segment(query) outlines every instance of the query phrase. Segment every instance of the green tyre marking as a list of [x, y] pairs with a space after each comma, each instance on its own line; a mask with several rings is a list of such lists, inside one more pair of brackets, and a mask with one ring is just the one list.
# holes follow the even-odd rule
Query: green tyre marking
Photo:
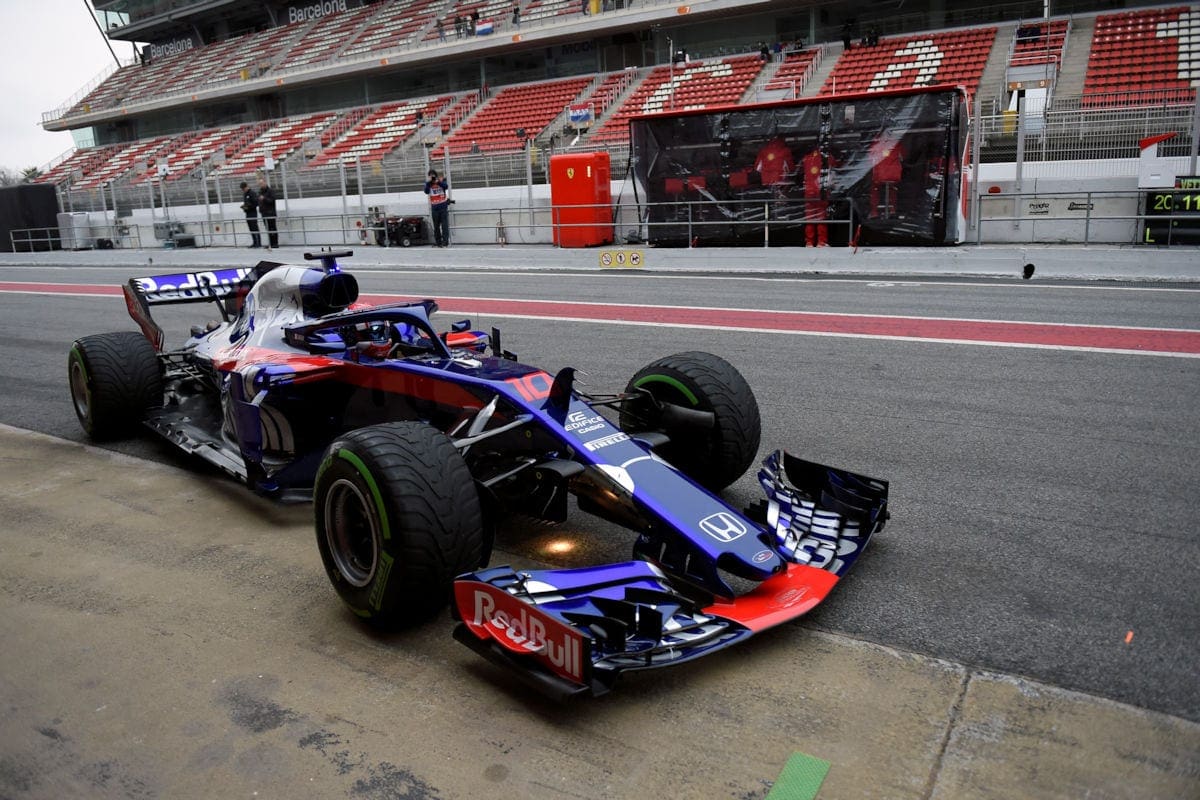
[[349, 450], [341, 449], [337, 452], [337, 456], [349, 462], [360, 474], [366, 482], [375, 503], [381, 524], [381, 533], [383, 540], [390, 541], [390, 524], [385, 510], [381, 493], [378, 485], [362, 460]]
[[394, 560], [390, 555], [383, 551], [380, 551], [380, 562], [377, 575], [374, 586], [368, 599], [368, 605], [377, 611], [381, 610], [381, 606], [385, 589], [389, 579]]
[[87, 368], [78, 344], [74, 344], [70, 351], [69, 359], [78, 363], [83, 379], [83, 390], [87, 403], [89, 420], [85, 420], [85, 429], [90, 436], [94, 427], [90, 424], [90, 419], [93, 414], [93, 403], [91, 391], [89, 384], [90, 380]]
[[633, 383], [636, 388], [642, 388], [644, 384], [657, 382], [666, 384], [674, 388], [686, 397], [693, 406], [699, 406], [699, 401], [695, 394], [678, 380], [669, 376], [657, 374], [653, 374], [642, 377]]

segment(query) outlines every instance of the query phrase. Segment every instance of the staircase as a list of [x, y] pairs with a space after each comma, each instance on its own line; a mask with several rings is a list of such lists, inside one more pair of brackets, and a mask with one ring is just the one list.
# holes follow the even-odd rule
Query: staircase
[[621, 110], [627, 100], [659, 64], [646, 67], [642, 67], [636, 70], [630, 70], [633, 74], [632, 79], [625, 85], [624, 89], [614, 96], [610, 104], [593, 122], [588, 131], [580, 136], [579, 141], [586, 143], [592, 132], [599, 130], [610, 118]]
[[784, 61], [774, 55], [771, 60], [765, 62], [761, 70], [740, 99], [742, 104], [751, 104], [789, 98], [781, 96], [775, 96], [778, 92], [767, 92], [764, 87], [775, 77]]
[[1062, 63], [1056, 82], [1055, 94], [1062, 96], [1081, 96], [1095, 29], [1095, 16], [1072, 18]]
[[801, 93], [801, 97], [816, 97], [832, 72], [844, 51], [841, 42], [828, 42], [823, 46], [826, 48], [819, 64]]
[[1016, 24], [997, 25], [997, 30], [993, 44], [980, 79], [977, 92], [982, 101], [983, 113], [988, 114], [994, 103], [1000, 109], [1006, 94], [1006, 74], [1011, 46], [1017, 26]]

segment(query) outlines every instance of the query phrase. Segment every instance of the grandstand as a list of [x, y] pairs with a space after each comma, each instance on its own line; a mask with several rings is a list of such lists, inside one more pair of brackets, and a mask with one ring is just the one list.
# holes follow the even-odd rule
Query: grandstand
[[1200, 7], [1177, 6], [1098, 16], [1096, 20], [1095, 34], [1083, 90], [1086, 104], [1091, 107], [1144, 104], [1148, 102], [1194, 102], [1200, 79]]
[[[976, 122], [984, 162], [1013, 159], [1012, 97], [1038, 69], [1047, 95], [1038, 125], [1041, 158], [1072, 158], [1137, 156], [1136, 141], [1187, 116], [1200, 82], [1200, 5], [1078, 4], [1074, 14], [1045, 18], [1035, 1], [990, 7], [954, 0], [903, 5], [903, 13], [848, 3], [742, 3], [735, 0], [702, 0], [683, 6], [659, 0], [517, 0], [521, 24], [512, 21], [513, 0], [331, 0], [245, 4], [228, 0], [96, 0], [93, 4], [110, 39], [136, 43], [141, 55], [93, 79], [42, 118], [47, 130], [73, 130], [82, 145], [44, 166], [39, 180], [61, 187], [66, 204], [94, 207], [100, 187], [125, 208], [145, 202], [144, 183], [156, 180], [175, 203], [204, 194], [230, 197], [237, 182], [272, 166], [285, 194], [335, 195], [349, 190], [338, 164], [370, 165], [357, 192], [418, 185], [430, 159], [448, 159], [459, 186], [526, 182], [526, 159], [544, 171], [543, 151], [609, 149], [619, 174], [628, 145], [628, 121], [638, 116], [680, 110], [947, 84], [963, 86], [984, 111]], [[479, 15], [478, 31], [455, 31], [454, 19]]]
[[821, 95], [947, 84], [964, 86], [972, 96], [979, 86], [985, 65], [994, 45], [996, 29], [989, 27], [882, 39], [878, 45], [857, 47], [843, 53], [821, 90]]

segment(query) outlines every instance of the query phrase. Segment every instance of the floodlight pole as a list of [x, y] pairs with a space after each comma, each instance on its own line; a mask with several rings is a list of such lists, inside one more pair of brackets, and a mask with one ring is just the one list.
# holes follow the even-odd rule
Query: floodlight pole
[[119, 69], [121, 65], [119, 58], [117, 57], [105, 32], [101, 26], [92, 9], [88, 4], [88, 0], [82, 0], [86, 11], [100, 33], [105, 44], [115, 61]]
[[674, 54], [673, 41], [671, 36], [667, 35], [668, 48], [669, 70], [670, 77], [669, 80], [669, 104], [672, 111], [674, 107], [675, 92], [674, 77], [674, 68], [675, 58]]
[[529, 209], [529, 232], [532, 236], [535, 233], [533, 199], [532, 155], [532, 139], [527, 136], [525, 140], [527, 189]]

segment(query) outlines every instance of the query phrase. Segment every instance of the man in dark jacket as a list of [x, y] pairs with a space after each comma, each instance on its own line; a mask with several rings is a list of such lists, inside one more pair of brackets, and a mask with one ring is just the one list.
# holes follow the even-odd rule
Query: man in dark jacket
[[446, 247], [449, 243], [449, 199], [447, 192], [449, 187], [448, 183], [444, 178], [440, 178], [435, 170], [431, 169], [428, 174], [428, 179], [424, 185], [424, 192], [429, 196], [431, 213], [435, 239], [435, 247]]
[[269, 248], [278, 248], [278, 235], [276, 221], [276, 198], [265, 177], [261, 177], [259, 181], [258, 204], [259, 211], [265, 223], [269, 236]]
[[251, 234], [252, 240], [251, 248], [261, 247], [261, 241], [257, 219], [258, 213], [258, 196], [254, 189], [250, 188], [246, 182], [241, 182], [240, 187], [243, 192], [243, 202], [241, 207], [245, 215], [247, 226]]

